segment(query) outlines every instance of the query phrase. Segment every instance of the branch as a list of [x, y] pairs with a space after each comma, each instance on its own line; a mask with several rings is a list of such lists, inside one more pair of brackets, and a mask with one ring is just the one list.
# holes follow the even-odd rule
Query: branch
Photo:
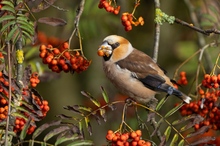
[[[155, 24], [155, 33], [154, 44], [154, 48], [153, 59], [156, 63], [157, 62], [159, 49], [159, 45], [160, 33], [160, 24], [156, 23]], [[155, 6], [155, 10], [158, 8], [160, 8], [160, 1], [158, 0], [154, 0]]]
[[190, 24], [177, 18], [176, 17], [174, 22], [178, 24], [180, 24], [184, 26], [188, 26], [187, 27], [201, 33], [208, 36], [212, 33], [216, 34], [220, 34], [220, 31], [216, 29], [212, 29], [204, 30], [200, 28], [195, 26], [192, 24]]

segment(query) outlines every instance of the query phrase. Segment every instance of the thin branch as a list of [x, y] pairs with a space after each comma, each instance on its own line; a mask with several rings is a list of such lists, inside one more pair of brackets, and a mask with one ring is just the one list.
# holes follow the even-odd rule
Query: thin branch
[[210, 29], [204, 30], [200, 28], [195, 26], [192, 24], [186, 22], [177, 18], [175, 18], [175, 23], [183, 25], [188, 27], [189, 28], [201, 33], [208, 36], [213, 33], [216, 34], [220, 34], [220, 31], [216, 29]]
[[[81, 0], [81, 1], [78, 8], [77, 7], [76, 16], [74, 20], [74, 23], [75, 27], [69, 39], [69, 43], [68, 41], [69, 45], [69, 48], [72, 48], [70, 47], [72, 39], [76, 32], [77, 31], [78, 33], [78, 27], [80, 19], [84, 9], [85, 1], [86, 0]], [[82, 39], [80, 38], [79, 38], [80, 40]]]
[[[159, 49], [159, 45], [160, 33], [160, 24], [156, 23], [155, 26], [155, 33], [154, 44], [154, 48], [153, 59], [156, 63], [157, 62]], [[155, 10], [158, 8], [160, 8], [160, 1], [158, 0], [154, 0], [155, 6]]]
[[10, 121], [11, 107], [11, 96], [12, 98], [11, 93], [11, 77], [12, 79], [11, 75], [12, 77], [11, 73], [12, 75], [11, 68], [11, 46], [9, 42], [7, 40], [6, 45], [7, 51], [8, 65], [8, 69], [9, 85], [9, 92], [8, 99], [9, 97], [8, 102], [8, 110], [6, 122], [5, 138], [5, 145], [7, 146], [8, 144], [8, 139], [9, 125]]

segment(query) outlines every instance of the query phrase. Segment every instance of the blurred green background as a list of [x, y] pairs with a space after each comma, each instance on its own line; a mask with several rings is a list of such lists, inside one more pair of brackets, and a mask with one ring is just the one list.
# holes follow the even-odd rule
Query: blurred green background
[[[134, 1], [128, 1], [118, 0], [117, 4], [121, 6], [121, 10], [119, 15], [115, 15], [108, 13], [103, 9], [99, 9], [98, 6], [99, 1], [95, 0], [86, 0], [85, 4], [85, 8], [79, 23], [80, 32], [83, 39], [83, 50], [85, 55], [92, 63], [88, 69], [88, 70], [79, 74], [61, 73], [59, 77], [48, 81], [42, 81], [37, 87], [37, 89], [43, 97], [43, 98], [49, 102], [50, 110], [47, 115], [42, 121], [36, 124], [40, 125], [55, 119], [55, 115], [63, 113], [69, 115], [73, 114], [63, 109], [63, 106], [68, 105], [82, 104], [84, 105], [89, 104], [89, 100], [80, 94], [80, 91], [84, 90], [89, 92], [96, 98], [101, 99], [101, 93], [100, 86], [103, 86], [107, 91], [111, 101], [119, 93], [106, 78], [102, 69], [102, 59], [97, 54], [97, 50], [103, 39], [110, 34], [116, 34], [121, 35], [130, 40], [134, 47], [143, 51], [150, 56], [153, 56], [154, 33], [154, 5], [153, 1], [141, 1], [141, 5], [137, 9], [135, 13], [136, 17], [142, 16], [145, 22], [144, 26], [133, 27], [133, 30], [129, 32], [125, 32], [120, 19], [122, 12], [132, 12], [134, 4]], [[198, 37], [196, 32], [183, 26], [176, 24], [172, 25], [165, 23], [161, 27], [161, 33], [158, 58], [158, 64], [168, 71], [168, 76], [173, 77], [175, 69], [184, 61], [200, 48], [198, 41]], [[66, 0], [64, 1], [58, 0], [55, 5], [68, 10], [67, 12], [61, 11], [51, 7], [44, 11], [34, 14], [37, 19], [41, 17], [58, 17], [67, 21], [67, 25], [60, 27], [53, 27], [43, 24], [38, 24], [38, 30], [45, 33], [49, 37], [55, 37], [61, 40], [68, 40], [74, 28], [74, 19], [76, 14], [76, 10], [79, 4], [80, 0]], [[105, 136], [108, 129], [117, 130], [119, 127], [122, 110], [119, 106], [116, 111], [112, 112], [109, 110], [107, 114], [108, 118], [107, 122], [103, 121], [101, 125], [99, 125], [94, 121], [91, 122], [93, 129], [93, 135], [86, 138], [88, 139], [94, 140], [96, 146], [106, 144]], [[188, 9], [184, 1], [169, 0], [167, 1], [161, 1], [161, 7], [162, 11], [169, 15], [172, 15], [187, 22], [192, 23]], [[198, 55], [196, 56], [180, 69], [186, 71], [190, 83], [192, 83], [196, 72]], [[208, 52], [214, 62], [220, 49], [210, 48]], [[179, 102], [179, 98], [174, 100], [170, 99], [166, 105], [168, 107], [173, 107], [175, 103]], [[79, 48], [78, 40], [75, 37], [71, 44], [72, 48]], [[202, 5], [202, 1], [197, 0], [193, 2], [198, 9]], [[186, 93], [189, 93], [190, 84], [186, 87], [180, 89]], [[134, 118], [130, 117], [130, 123], [136, 126]], [[32, 60], [35, 64], [37, 60], [41, 63], [40, 59]], [[164, 113], [170, 109], [165, 107], [164, 107]], [[160, 98], [164, 96], [164, 94], [156, 96]], [[42, 64], [42, 67], [46, 69], [46, 65]], [[203, 36], [207, 39], [207, 36]]]

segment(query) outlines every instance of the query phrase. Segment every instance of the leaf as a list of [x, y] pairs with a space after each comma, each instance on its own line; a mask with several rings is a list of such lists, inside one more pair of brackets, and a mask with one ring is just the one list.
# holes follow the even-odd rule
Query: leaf
[[54, 126], [60, 125], [61, 121], [62, 120], [57, 120], [59, 121], [53, 121], [49, 123], [46, 123], [42, 125], [36, 129], [32, 136], [32, 139], [34, 139], [39, 135], [43, 132], [41, 131], [43, 131], [49, 127]]
[[106, 103], [108, 103], [109, 102], [109, 98], [105, 89], [101, 86], [102, 95]]
[[203, 117], [199, 115], [195, 115], [195, 118], [186, 125], [180, 129], [180, 132], [184, 131], [194, 126], [194, 125], [199, 123], [205, 119]]
[[8, 41], [10, 41], [12, 38], [14, 34], [18, 29], [18, 27], [19, 26], [15, 25], [14, 26], [10, 31], [8, 34], [8, 35], [6, 39]]
[[177, 125], [192, 119], [195, 119], [197, 115], [193, 114], [195, 115], [191, 115], [183, 117], [180, 119], [178, 119], [172, 122], [172, 125]]
[[31, 118], [29, 118], [26, 122], [21, 132], [19, 137], [20, 137], [21, 140], [24, 140], [25, 136], [26, 138], [27, 131], [29, 127], [31, 122]]
[[48, 8], [52, 5], [53, 5], [53, 3], [57, 0], [50, 0], [44, 1], [45, 0], [41, 1], [42, 2], [38, 5], [37, 6], [36, 8], [32, 8], [31, 11], [37, 13], [35, 12], [39, 12]]
[[38, 22], [46, 24], [53, 26], [63, 26], [67, 24], [68, 23], [64, 20], [59, 18], [49, 17], [41, 17], [43, 18], [39, 18], [38, 21]]
[[91, 146], [89, 145], [93, 146], [94, 145], [93, 141], [87, 140], [79, 140], [75, 141], [67, 145], [68, 146], [84, 146], [82, 145]]
[[167, 101], [168, 97], [166, 95], [165, 97], [160, 100], [160, 101], [157, 105], [155, 109], [157, 111], [159, 111], [166, 101]]
[[208, 126], [203, 126], [196, 131], [192, 133], [187, 135], [186, 138], [194, 137], [195, 136], [203, 134], [209, 130], [211, 128]]
[[164, 133], [164, 134], [166, 137], [166, 141], [168, 141], [171, 133], [171, 128], [172, 127], [168, 126]]
[[203, 143], [206, 143], [210, 141], [214, 141], [215, 139], [215, 137], [207, 136], [203, 136], [202, 138], [198, 139], [194, 142], [190, 143], [190, 146], [196, 146]]
[[55, 116], [58, 117], [62, 119], [72, 119], [72, 116], [68, 116], [63, 114], [60, 114]]
[[101, 108], [99, 109], [101, 117], [103, 118], [105, 122], [107, 121], [106, 114], [104, 113], [106, 113], [105, 109]]
[[181, 103], [169, 111], [164, 117], [166, 118], [170, 116], [180, 109], [184, 104], [183, 102]]
[[78, 134], [75, 134], [70, 137], [61, 137], [56, 140], [55, 145], [56, 146], [62, 143], [69, 141], [73, 141], [79, 138]]
[[91, 94], [85, 91], [81, 91], [81, 94], [85, 96], [86, 97], [87, 97], [98, 107], [102, 106], [101, 105], [100, 102], [93, 97], [92, 98]]
[[177, 133], [173, 136], [172, 142], [171, 140], [170, 146], [176, 146], [177, 144], [178, 137], [179, 137]]
[[26, 116], [22, 113], [14, 112], [10, 114], [14, 117], [17, 117], [25, 119], [26, 122], [28, 120], [27, 116]]
[[184, 146], [185, 140], [183, 139], [179, 142], [178, 146]]
[[5, 15], [1, 17], [0, 18], [0, 23], [2, 23], [4, 21], [14, 20], [15, 22], [15, 16], [11, 15]]
[[[211, 21], [211, 22], [216, 23], [217, 21], [215, 17], [209, 14], [203, 14], [202, 16], [203, 18]], [[205, 21], [204, 19], [203, 21]]]
[[14, 7], [12, 7], [8, 5], [4, 5], [1, 9], [1, 11], [5, 11], [3, 10], [8, 11], [14, 14], [16, 13]]
[[83, 118], [85, 119], [85, 122], [87, 130], [89, 133], [89, 135], [92, 135], [92, 129], [89, 118], [87, 117]]
[[54, 136], [55, 136], [71, 128], [68, 126], [60, 126], [57, 128], [55, 128], [48, 133], [44, 138], [45, 143], [47, 141]]
[[11, 6], [9, 7], [14, 7], [14, 5], [12, 1], [8, 0], [4, 0], [0, 2], [1, 4]]
[[14, 21], [9, 21], [9, 22], [3, 25], [0, 32], [3, 34], [6, 30], [7, 28], [15, 24], [17, 22], [13, 20]]

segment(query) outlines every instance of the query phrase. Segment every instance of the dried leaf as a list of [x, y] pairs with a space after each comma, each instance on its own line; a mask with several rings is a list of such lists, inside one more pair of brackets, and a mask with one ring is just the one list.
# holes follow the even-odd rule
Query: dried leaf
[[82, 115], [83, 113], [73, 106], [64, 106], [63, 108], [65, 109], [76, 113]]
[[209, 130], [211, 128], [208, 126], [203, 126], [196, 131], [186, 136], [186, 138], [194, 137], [195, 136], [203, 134]]
[[39, 12], [48, 8], [52, 5], [53, 5], [56, 0], [46, 0], [48, 1], [41, 0], [39, 4], [38, 3], [37, 7], [34, 8], [34, 6], [31, 10], [31, 11], [37, 13], [35, 12]]
[[49, 127], [54, 126], [60, 125], [61, 124], [61, 120], [57, 120], [59, 121], [53, 121], [49, 123], [46, 123], [42, 125], [36, 129], [32, 136], [32, 139], [34, 139], [39, 135], [46, 129]]
[[63, 137], [65, 136], [57, 138], [56, 143], [55, 141], [55, 146], [56, 146], [62, 143], [69, 141], [73, 141], [77, 139], [79, 139], [79, 138], [78, 134], [74, 134], [70, 137]]
[[94, 145], [93, 141], [87, 140], [78, 140], [76, 141], [75, 141], [67, 145], [68, 146], [83, 146], [84, 145], [89, 146], [93, 146]]
[[64, 20], [59, 18], [48, 17], [44, 17], [39, 19], [38, 18], [38, 22], [46, 24], [53, 26], [63, 26], [67, 24], [68, 23]]
[[45, 143], [47, 141], [54, 136], [58, 135], [58, 134], [62, 133], [62, 132], [67, 130], [71, 128], [70, 127], [65, 125], [64, 126], [60, 126], [57, 128], [55, 128], [48, 133], [44, 138]]
[[62, 114], [57, 115], [55, 116], [62, 119], [73, 119], [71, 118], [73, 117]]
[[207, 136], [203, 136], [202, 138], [198, 139], [194, 142], [190, 143], [190, 146], [198, 146], [199, 144], [206, 143], [212, 141], [216, 140], [215, 139], [215, 137]]
[[192, 120], [194, 121], [190, 121], [188, 124], [181, 128], [180, 132], [181, 130], [181, 132], [186, 130], [194, 126], [194, 125], [199, 123], [205, 119], [203, 117], [199, 115], [195, 115], [194, 119]]

